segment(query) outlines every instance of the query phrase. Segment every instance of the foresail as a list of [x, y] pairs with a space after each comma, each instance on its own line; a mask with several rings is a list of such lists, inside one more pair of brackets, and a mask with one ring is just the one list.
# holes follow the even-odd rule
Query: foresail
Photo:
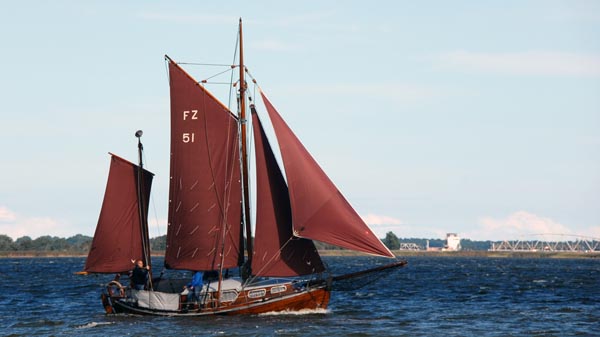
[[[85, 266], [85, 271], [97, 273], [113, 273], [131, 270], [133, 266], [131, 259], [139, 259], [143, 258], [140, 217], [137, 190], [138, 166], [115, 155], [111, 155], [111, 161], [109, 175], [102, 206], [97, 226]], [[150, 171], [143, 170], [142, 192], [144, 209], [148, 209], [149, 198], [153, 175]]]
[[169, 59], [169, 72], [171, 103], [171, 164], [169, 199], [169, 212], [165, 264], [168, 268], [196, 270], [216, 270], [220, 267], [229, 268], [237, 266], [243, 253], [241, 246], [241, 199], [238, 130], [236, 117], [223, 105], [176, 64]]
[[321, 241], [346, 248], [382, 256], [395, 257], [368, 227], [327, 176], [301, 143], [261, 90], [262, 97], [271, 120], [280, 147], [289, 190], [294, 230], [295, 236]]
[[291, 212], [288, 191], [287, 187], [259, 118], [253, 106], [251, 106], [253, 128], [254, 132], [256, 159], [257, 208], [256, 213], [256, 225], [254, 245], [254, 255], [252, 261], [252, 274], [258, 276], [277, 276], [284, 277], [310, 274], [324, 271], [324, 267], [316, 248], [311, 240], [293, 236]]

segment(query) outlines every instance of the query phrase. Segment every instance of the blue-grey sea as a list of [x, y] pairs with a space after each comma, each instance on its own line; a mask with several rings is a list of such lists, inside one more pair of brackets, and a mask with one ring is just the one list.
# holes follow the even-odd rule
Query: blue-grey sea
[[[600, 336], [600, 259], [467, 258], [463, 257], [407, 257], [409, 265], [385, 278], [354, 291], [333, 291], [328, 310], [299, 314], [270, 314], [251, 316], [224, 316], [197, 318], [163, 318], [105, 314], [100, 302], [100, 285], [111, 280], [111, 275], [78, 276], [72, 273], [82, 270], [85, 258], [0, 258], [0, 334], [4, 336], [285, 336]], [[382, 260], [370, 257], [323, 257], [336, 275], [372, 266]], [[158, 259], [153, 265], [161, 265]]]

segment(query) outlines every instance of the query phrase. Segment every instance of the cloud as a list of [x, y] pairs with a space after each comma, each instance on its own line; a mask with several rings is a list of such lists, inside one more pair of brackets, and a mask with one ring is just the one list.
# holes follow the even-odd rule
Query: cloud
[[569, 76], [596, 77], [600, 77], [600, 54], [594, 53], [578, 53], [543, 51], [493, 53], [473, 52], [461, 50], [442, 54], [439, 58], [445, 67], [483, 72], [502, 73], [521, 75]]
[[591, 238], [596, 240], [600, 240], [600, 226], [592, 226], [588, 228], [588, 232], [587, 234], [588, 238]]
[[16, 214], [7, 208], [3, 206], [0, 206], [0, 224], [16, 220]]
[[407, 228], [400, 219], [395, 218], [383, 215], [367, 214], [366, 216], [362, 216], [363, 221], [368, 224], [372, 231], [380, 238], [385, 237], [386, 233], [390, 232], [394, 232], [397, 236], [403, 236], [402, 234], [406, 232]]
[[419, 225], [411, 223], [407, 223], [397, 218], [384, 215], [368, 214], [365, 216], [361, 216], [362, 219], [379, 238], [384, 238], [388, 232], [393, 232], [397, 237], [402, 238], [445, 238], [447, 231], [444, 229], [436, 228], [431, 226]]
[[167, 234], [167, 226], [168, 220], [165, 218], [159, 218], [161, 219], [156, 218], [152, 219], [151, 216], [148, 220], [148, 225], [150, 239], [151, 238], [162, 236]]
[[4, 234], [9, 236], [15, 240], [20, 237], [29, 236], [35, 239], [40, 236], [47, 235], [63, 237], [67, 237], [77, 234], [76, 229], [72, 228], [70, 224], [62, 220], [54, 219], [50, 217], [32, 217], [21, 215], [12, 211], [5, 206], [0, 206], [0, 234]]
[[396, 218], [391, 217], [383, 215], [367, 214], [366, 216], [362, 217], [363, 221], [370, 225], [401, 225], [402, 221]]
[[553, 220], [524, 211], [517, 211], [502, 219], [497, 219], [490, 217], [484, 217], [479, 220], [479, 228], [473, 231], [464, 233], [464, 238], [468, 238], [474, 240], [490, 240], [494, 241], [507, 240], [514, 240], [545, 239], [544, 236], [552, 237], [548, 234], [572, 234], [568, 227]]

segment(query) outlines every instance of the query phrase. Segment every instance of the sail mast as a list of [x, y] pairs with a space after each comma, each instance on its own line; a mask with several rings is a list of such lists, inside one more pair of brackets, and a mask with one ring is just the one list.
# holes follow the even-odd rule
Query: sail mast
[[138, 207], [140, 222], [140, 227], [142, 247], [142, 258], [145, 265], [150, 267], [148, 271], [149, 281], [149, 289], [153, 288], [152, 282], [151, 265], [151, 258], [147, 217], [147, 211], [144, 206], [146, 204], [143, 200], [145, 194], [143, 190], [143, 158], [142, 154], [143, 150], [143, 146], [141, 142], [141, 137], [143, 134], [142, 130], [137, 130], [135, 135], [138, 139], [138, 146], [139, 168], [137, 171], [137, 185]]
[[240, 50], [239, 57], [239, 111], [240, 115], [241, 131], [240, 135], [241, 139], [242, 182], [244, 215], [246, 235], [246, 245], [248, 257], [248, 266], [251, 266], [253, 249], [252, 244], [252, 235], [250, 219], [249, 192], [248, 155], [247, 157], [247, 127], [246, 110], [245, 93], [246, 89], [245, 70], [243, 55], [242, 19], [240, 17], [239, 24], [239, 46]]

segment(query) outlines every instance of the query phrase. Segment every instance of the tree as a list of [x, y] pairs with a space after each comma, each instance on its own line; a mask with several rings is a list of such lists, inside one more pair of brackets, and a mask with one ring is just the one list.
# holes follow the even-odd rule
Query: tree
[[154, 251], [165, 251], [166, 249], [166, 235], [162, 235], [164, 236], [160, 236], [153, 238], [151, 238], [150, 241], [151, 250]]
[[383, 243], [391, 250], [395, 250], [400, 248], [400, 243], [398, 238], [394, 233], [390, 231], [391, 232], [386, 233], [386, 237], [384, 238]]
[[24, 236], [22, 237], [17, 239], [15, 243], [17, 250], [22, 251], [31, 250], [33, 247], [33, 240], [28, 236]]
[[0, 251], [8, 251], [15, 250], [16, 248], [12, 238], [6, 235], [2, 234], [0, 234]]

